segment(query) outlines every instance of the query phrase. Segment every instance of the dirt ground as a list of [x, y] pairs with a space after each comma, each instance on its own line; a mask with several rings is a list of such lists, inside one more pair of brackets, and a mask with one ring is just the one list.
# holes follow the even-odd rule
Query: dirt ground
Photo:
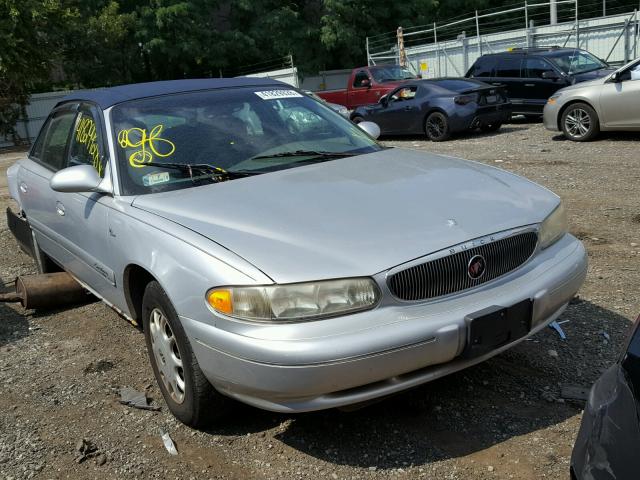
[[[205, 431], [194, 431], [176, 422], [163, 403], [146, 356], [143, 335], [100, 302], [53, 312], [26, 311], [12, 304], [0, 304], [0, 479], [168, 478], [281, 479], [295, 478], [364, 479], [398, 478], [477, 479], [568, 479], [569, 458], [581, 417], [582, 403], [563, 400], [560, 391], [566, 385], [589, 387], [606, 367], [615, 361], [632, 320], [640, 311], [640, 240], [637, 233], [640, 227], [640, 136], [636, 134], [611, 134], [587, 144], [573, 143], [545, 130], [540, 123], [515, 122], [496, 134], [468, 134], [438, 145], [417, 137], [384, 140], [385, 144], [448, 154], [476, 160], [518, 173], [555, 191], [564, 198], [570, 215], [571, 231], [585, 242], [590, 260], [587, 282], [560, 320], [568, 338], [564, 342], [549, 328], [504, 354], [475, 367], [354, 412], [329, 411], [285, 416], [238, 405], [224, 424]], [[18, 275], [35, 271], [31, 260], [19, 251], [2, 217], [0, 221], [0, 281], [9, 283]], [[120, 405], [116, 391], [124, 385], [147, 391], [161, 412], [148, 412]], [[4, 209], [9, 202], [4, 171], [20, 154], [1, 154], [0, 205]], [[162, 444], [160, 431], [171, 434], [179, 454], [171, 457]], [[97, 449], [85, 459], [78, 451], [84, 439]]]

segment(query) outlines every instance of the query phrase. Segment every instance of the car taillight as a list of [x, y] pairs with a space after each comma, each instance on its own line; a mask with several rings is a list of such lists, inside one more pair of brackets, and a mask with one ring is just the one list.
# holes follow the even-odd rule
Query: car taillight
[[477, 99], [477, 95], [463, 95], [455, 97], [454, 102], [459, 105], [466, 105], [470, 103], [475, 102]]

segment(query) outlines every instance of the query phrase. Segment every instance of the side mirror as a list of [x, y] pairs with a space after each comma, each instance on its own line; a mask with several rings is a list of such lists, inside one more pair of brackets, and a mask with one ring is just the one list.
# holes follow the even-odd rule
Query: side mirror
[[360, 86], [363, 87], [371, 88], [371, 83], [370, 79], [363, 79], [361, 82]]
[[551, 70], [547, 70], [542, 73], [542, 78], [544, 79], [553, 80], [557, 80], [561, 77], [555, 71]]
[[381, 132], [379, 127], [376, 123], [368, 121], [364, 121], [357, 124], [357, 126], [370, 136], [375, 139], [376, 139], [380, 136]]
[[65, 192], [95, 192], [100, 191], [99, 186], [103, 182], [95, 168], [89, 165], [77, 165], [60, 170], [54, 174], [50, 181], [50, 186], [54, 191]]
[[379, 100], [379, 102], [383, 107], [387, 107], [389, 102], [389, 99], [387, 95], [383, 95]]
[[616, 82], [620, 82], [624, 81], [631, 80], [632, 76], [630, 70], [624, 70], [626, 71], [618, 72], [616, 74]]

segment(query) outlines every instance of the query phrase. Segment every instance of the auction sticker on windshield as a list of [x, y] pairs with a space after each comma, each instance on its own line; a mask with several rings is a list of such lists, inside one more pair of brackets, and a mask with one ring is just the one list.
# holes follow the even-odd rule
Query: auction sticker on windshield
[[303, 95], [293, 90], [289, 90], [277, 89], [279, 90], [264, 91], [254, 92], [256, 95], [265, 100], [276, 99], [288, 98], [303, 97]]
[[160, 172], [158, 173], [153, 173], [145, 175], [142, 178], [144, 186], [152, 186], [157, 184], [169, 182], [170, 180], [170, 176], [168, 172]]

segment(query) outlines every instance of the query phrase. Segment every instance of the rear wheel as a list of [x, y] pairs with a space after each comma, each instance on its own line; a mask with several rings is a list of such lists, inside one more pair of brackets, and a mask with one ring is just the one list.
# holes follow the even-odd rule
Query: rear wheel
[[567, 108], [563, 113], [561, 120], [561, 127], [566, 137], [573, 141], [581, 142], [590, 140], [597, 136], [600, 130], [599, 125], [599, 120], [596, 112], [592, 107], [584, 103], [575, 103]]
[[204, 376], [193, 353], [190, 344], [173, 306], [166, 294], [157, 282], [151, 281], [144, 291], [142, 310], [145, 338], [150, 361], [157, 381], [166, 403], [173, 415], [186, 425], [193, 427], [203, 427], [223, 414], [229, 401], [212, 387]]
[[425, 119], [425, 132], [427, 136], [431, 141], [438, 142], [446, 140], [451, 136], [449, 124], [447, 116], [440, 112], [433, 112]]
[[488, 124], [480, 126], [480, 130], [484, 132], [493, 132], [497, 131], [501, 128], [502, 124], [501, 122], [498, 122], [494, 123]]

